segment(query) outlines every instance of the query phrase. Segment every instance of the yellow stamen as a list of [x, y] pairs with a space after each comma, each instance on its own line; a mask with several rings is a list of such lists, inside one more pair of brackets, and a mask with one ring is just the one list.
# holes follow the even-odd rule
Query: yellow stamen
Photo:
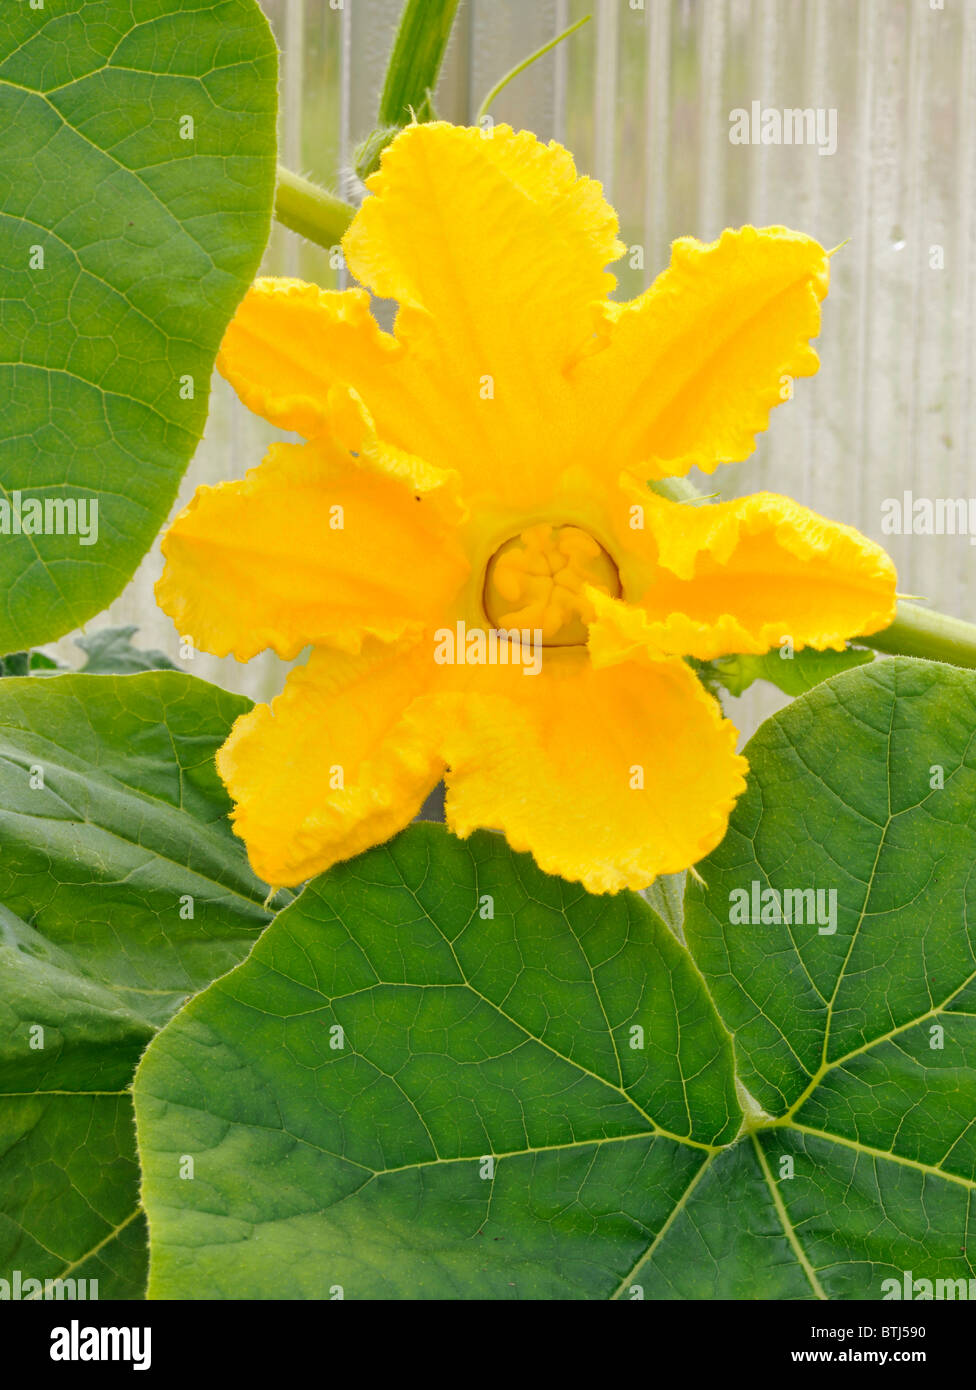
[[604, 549], [586, 532], [574, 526], [542, 523], [528, 528], [502, 545], [488, 565], [484, 591], [484, 610], [493, 627], [541, 629], [544, 646], [585, 645], [593, 611], [583, 592], [585, 584], [593, 585], [615, 598], [622, 593], [617, 567]]

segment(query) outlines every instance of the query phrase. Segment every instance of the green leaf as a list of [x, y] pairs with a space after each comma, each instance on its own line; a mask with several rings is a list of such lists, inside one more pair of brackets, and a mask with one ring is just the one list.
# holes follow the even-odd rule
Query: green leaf
[[822, 651], [806, 648], [787, 656], [778, 649], [758, 656], [745, 654], [719, 659], [709, 664], [720, 682], [734, 696], [739, 696], [758, 679], [765, 680], [789, 695], [795, 697], [804, 694], [820, 683], [847, 670], [874, 661], [874, 652], [865, 649], [849, 648], [843, 651]]
[[0, 677], [23, 676], [36, 672], [50, 672], [65, 669], [58, 661], [41, 651], [21, 651], [0, 657]]
[[133, 1069], [149, 1038], [186, 998], [241, 960], [270, 915], [263, 905], [266, 889], [253, 876], [227, 821], [228, 800], [213, 768], [213, 753], [248, 702], [188, 676], [169, 672], [122, 677], [73, 675], [0, 681], [0, 1033], [0, 1277], [99, 1279], [100, 1297], [138, 1297], [145, 1285], [146, 1241], [140, 1208], [130, 1085]]
[[155, 649], [143, 649], [134, 647], [131, 639], [138, 629], [135, 625], [104, 628], [91, 635], [78, 637], [76, 643], [86, 654], [86, 661], [81, 670], [88, 674], [131, 674], [145, 670], [178, 669], [165, 653]]
[[[687, 954], [639, 896], [596, 897], [543, 873], [490, 832], [458, 842], [441, 826], [417, 824], [390, 843], [316, 880], [274, 921], [245, 964], [195, 998], [151, 1045], [137, 1075], [135, 1090], [146, 1203], [153, 1230], [151, 1294], [168, 1298], [326, 1297], [336, 1284], [350, 1297], [609, 1297], [663, 1229], [715, 1146], [731, 1139], [740, 1125], [728, 1045]], [[194, 1158], [194, 1181], [179, 1176], [184, 1155]]]
[[[738, 1072], [744, 1084], [776, 1124], [761, 1130], [756, 1141], [776, 1176], [783, 1158], [793, 1158], [795, 1177], [771, 1183], [805, 1258], [830, 1296], [879, 1298], [881, 1280], [911, 1268], [918, 1277], [969, 1278], [974, 1272], [969, 1228], [976, 1183], [976, 891], [974, 887], [976, 775], [976, 675], [955, 668], [900, 658], [848, 673], [814, 690], [764, 725], [746, 748], [752, 774], [725, 841], [699, 868], [707, 889], [688, 883], [684, 933], [735, 1040]], [[785, 921], [788, 892], [820, 892], [819, 901], [790, 899], [792, 922]]]
[[206, 419], [210, 375], [221, 335], [257, 267], [269, 229], [275, 177], [276, 50], [266, 22], [255, 0], [133, 0], [126, 4], [87, 4], [82, 0], [50, 0], [44, 8], [6, 3], [0, 37], [0, 298], [5, 303], [0, 338], [0, 523], [1, 651], [44, 643], [82, 624], [121, 591], [164, 520]]
[[[971, 1215], [976, 1178], [976, 903], [971, 886], [976, 847], [976, 674], [899, 659], [851, 671], [815, 689], [765, 724], [749, 746], [753, 774], [725, 841], [688, 881], [684, 921], [691, 957], [647, 904], [632, 894], [596, 898], [544, 874], [490, 833], [457, 843], [441, 827], [416, 825], [393, 842], [316, 880], [268, 929], [245, 963], [190, 1001], [148, 1046], [133, 1087], [152, 1240], [150, 1294], [168, 1298], [356, 1298], [881, 1299], [885, 1280], [973, 1278]], [[737, 921], [742, 889], [751, 908], [753, 884], [761, 891], [814, 891], [791, 923]], [[735, 1076], [715, 1007], [734, 1037]], [[674, 884], [666, 882], [656, 900], [671, 912]], [[194, 1181], [179, 1176], [185, 1154], [194, 1157]]]

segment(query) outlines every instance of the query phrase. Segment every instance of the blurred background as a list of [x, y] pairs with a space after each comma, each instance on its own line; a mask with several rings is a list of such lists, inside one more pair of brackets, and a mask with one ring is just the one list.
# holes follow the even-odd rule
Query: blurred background
[[[785, 223], [841, 250], [832, 260], [832, 287], [824, 308], [820, 374], [797, 382], [795, 398], [776, 411], [754, 457], [699, 483], [728, 497], [762, 488], [784, 492], [886, 544], [899, 567], [900, 589], [961, 617], [976, 621], [976, 550], [965, 536], [888, 536], [880, 526], [886, 497], [976, 497], [972, 452], [976, 437], [976, 0], [730, 0], [463, 0], [436, 98], [438, 114], [460, 123], [471, 122], [486, 92], [513, 66], [586, 13], [592, 21], [513, 81], [491, 107], [493, 116], [568, 145], [581, 171], [597, 177], [620, 214], [622, 238], [633, 252], [616, 267], [622, 299], [638, 294], [667, 263], [670, 240], [688, 233], [712, 241], [726, 225]], [[351, 150], [372, 128], [400, 0], [262, 0], [281, 50], [280, 162], [357, 201], [361, 191], [349, 169]], [[218, 377], [206, 435], [181, 489], [177, 511], [200, 483], [238, 477], [259, 461], [275, 431], [245, 411]], [[836, 151], [820, 155], [817, 145], [732, 144], [730, 113], [758, 101], [763, 108], [812, 108], [836, 112]], [[159, 647], [177, 660], [177, 635], [151, 594], [161, 566], [157, 544], [122, 597], [87, 628], [135, 622], [138, 645]], [[199, 655], [193, 673], [262, 700], [280, 689], [284, 665], [268, 654], [246, 665]], [[327, 255], [275, 224], [262, 271], [339, 285]], [[728, 710], [746, 732], [786, 700], [769, 687], [755, 686]], [[65, 638], [59, 649], [76, 663], [78, 653]]]

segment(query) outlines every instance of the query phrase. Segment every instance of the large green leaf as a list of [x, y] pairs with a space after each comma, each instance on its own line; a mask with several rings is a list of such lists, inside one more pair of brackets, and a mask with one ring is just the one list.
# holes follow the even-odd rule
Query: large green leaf
[[140, 1212], [130, 1082], [138, 1057], [158, 1026], [191, 994], [240, 961], [271, 914], [262, 906], [266, 890], [253, 876], [227, 821], [228, 799], [213, 769], [213, 753], [248, 702], [183, 674], [167, 672], [124, 677], [75, 675], [0, 680], [0, 942], [0, 1277], [98, 1279], [100, 1297], [137, 1296], [145, 1284], [146, 1243]]
[[151, 1291], [161, 1297], [321, 1297], [340, 1284], [348, 1297], [562, 1297], [610, 1295], [663, 1227], [715, 1144], [731, 1140], [740, 1124], [728, 1042], [679, 943], [638, 896], [597, 897], [544, 874], [490, 833], [460, 843], [438, 825], [415, 825], [393, 842], [315, 881], [273, 924], [244, 964], [197, 998], [157, 1037], [136, 1077], [137, 1117], [153, 1243]]
[[[222, 333], [257, 266], [268, 233], [274, 185], [276, 50], [255, 0], [139, 0], [94, 4], [78, 0], [48, 0], [42, 8], [7, 0], [0, 29], [0, 276], [0, 523], [10, 531], [0, 537], [0, 650], [7, 651], [49, 641], [85, 621], [120, 591], [156, 535], [203, 428], [213, 362]], [[30, 526], [33, 500], [48, 506], [51, 527], [61, 522], [62, 533], [16, 534], [15, 512]], [[97, 542], [87, 543], [93, 503], [98, 503]]]
[[[968, 900], [976, 847], [976, 675], [899, 659], [852, 671], [817, 689], [768, 722], [749, 745], [752, 779], [723, 845], [699, 867], [704, 884], [688, 882], [684, 928], [695, 963], [648, 905], [631, 894], [598, 898], [543, 874], [489, 833], [459, 844], [440, 826], [415, 826], [389, 845], [316, 880], [269, 928], [245, 963], [190, 1001], [150, 1044], [133, 1087], [152, 1243], [150, 1294], [158, 1297], [563, 1298], [882, 1298], [882, 1280], [969, 1278], [976, 1146], [975, 905]], [[788, 924], [731, 922], [731, 903], [765, 890], [837, 889], [836, 912]], [[734, 1035], [735, 1079], [714, 1005]]]
[[[747, 748], [751, 780], [724, 842], [699, 868], [707, 888], [689, 884], [684, 932], [720, 1011], [734, 1034], [739, 1076], [776, 1125], [759, 1132], [758, 1144], [776, 1175], [782, 1158], [793, 1158], [794, 1178], [774, 1182], [784, 1213], [813, 1277], [833, 1296], [878, 1298], [882, 1280], [912, 1269], [917, 1277], [969, 1278], [975, 1272], [969, 1230], [976, 1178], [976, 816], [976, 674], [941, 665], [902, 658], [874, 664], [819, 687], [762, 727]], [[774, 920], [788, 893], [811, 889], [824, 895], [790, 922]], [[750, 921], [738, 921], [745, 890]]]

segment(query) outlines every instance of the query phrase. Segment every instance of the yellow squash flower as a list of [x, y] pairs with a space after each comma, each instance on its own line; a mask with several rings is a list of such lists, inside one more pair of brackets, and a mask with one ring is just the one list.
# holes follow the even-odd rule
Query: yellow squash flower
[[167, 533], [158, 602], [203, 650], [244, 660], [269, 647], [285, 660], [314, 649], [274, 701], [239, 718], [217, 758], [254, 871], [272, 885], [293, 885], [386, 839], [410, 822], [440, 778], [447, 776], [447, 823], [460, 835], [495, 827], [543, 868], [599, 892], [645, 887], [659, 874], [683, 870], [718, 845], [747, 770], [732, 726], [683, 658], [764, 652], [788, 634], [796, 647], [841, 648], [845, 639], [885, 628], [894, 618], [895, 573], [886, 554], [859, 534], [772, 493], [697, 508], [663, 499], [647, 482], [749, 456], [786, 379], [812, 374], [829, 258], [814, 240], [783, 228], [727, 230], [715, 244], [676, 240], [670, 267], [635, 301], [613, 303], [607, 265], [623, 253], [614, 212], [564, 149], [500, 125], [489, 133], [437, 123], [408, 127], [389, 147], [342, 245], [349, 270], [364, 287], [399, 304], [393, 335], [379, 330], [365, 289], [330, 292], [295, 280], [257, 280], [228, 329], [217, 364], [249, 408], [308, 443], [277, 443], [243, 481], [201, 488]]

